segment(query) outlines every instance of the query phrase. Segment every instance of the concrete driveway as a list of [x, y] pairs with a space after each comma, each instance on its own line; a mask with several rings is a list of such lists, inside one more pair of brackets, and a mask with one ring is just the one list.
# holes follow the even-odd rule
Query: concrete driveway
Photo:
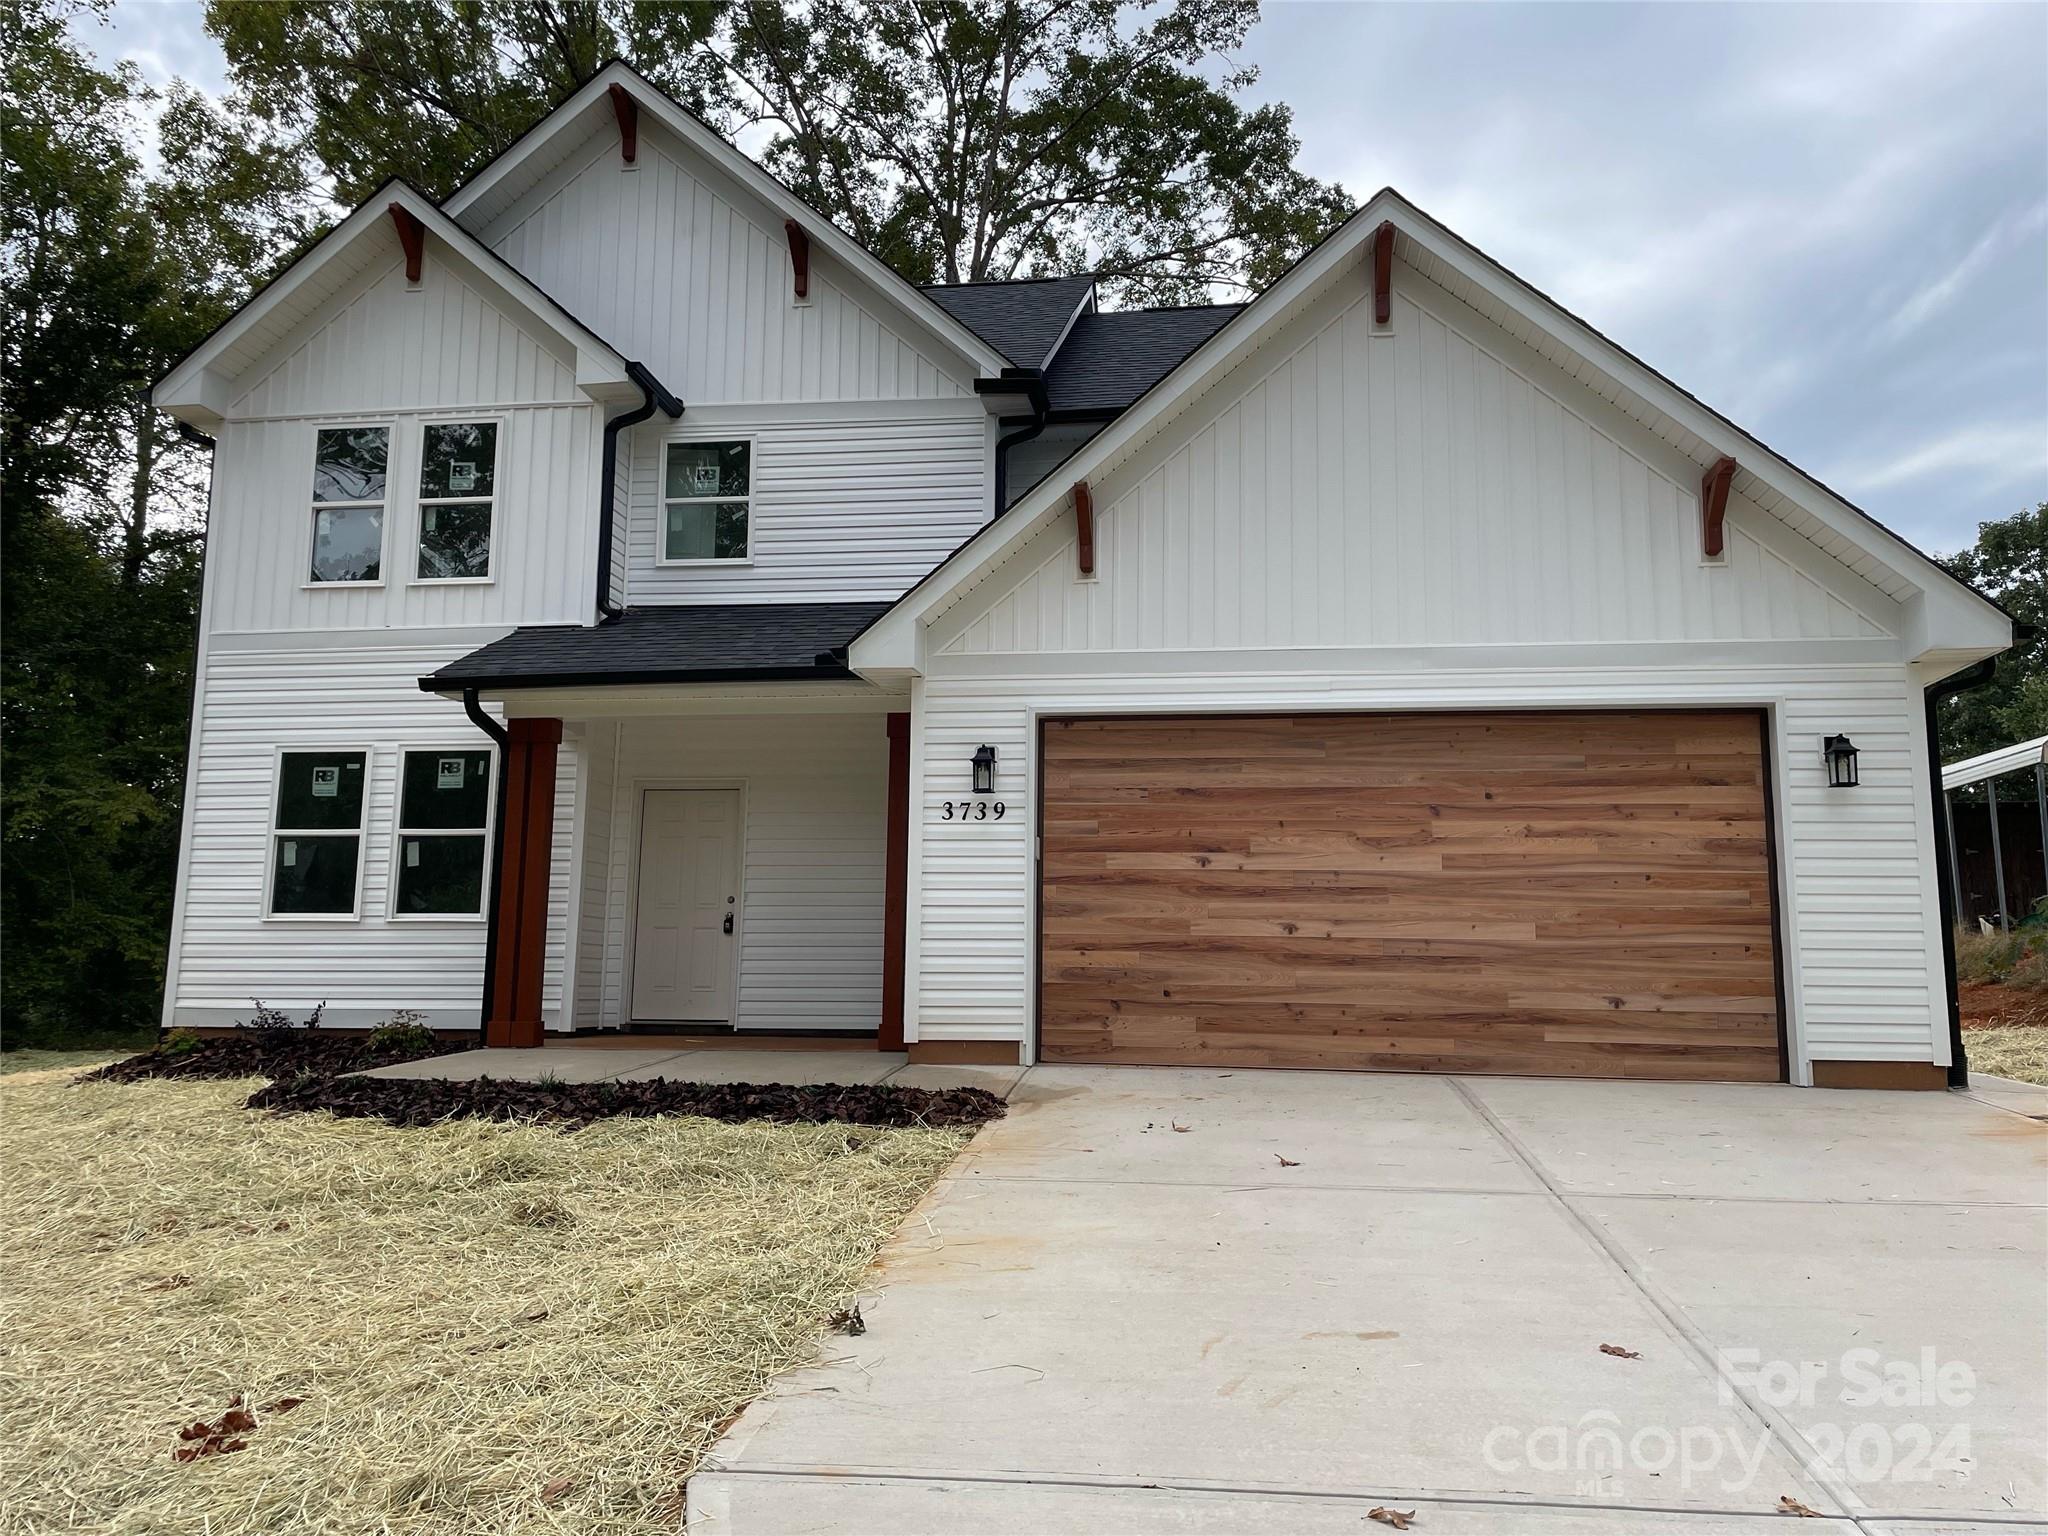
[[1412, 1509], [1417, 1532], [1716, 1536], [1774, 1525], [1784, 1496], [1821, 1514], [1800, 1530], [2003, 1535], [2048, 1524], [2048, 1125], [1973, 1097], [1755, 1087], [1123, 1068], [1036, 1068], [897, 1236], [874, 1280], [864, 1337], [832, 1339], [826, 1363], [789, 1377], [738, 1421], [688, 1490], [693, 1533], [1368, 1532], [1373, 1508]]

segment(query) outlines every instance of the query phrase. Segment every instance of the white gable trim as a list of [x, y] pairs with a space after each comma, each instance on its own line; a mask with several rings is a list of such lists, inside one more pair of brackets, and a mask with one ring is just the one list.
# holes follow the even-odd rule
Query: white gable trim
[[2011, 622], [1999, 609], [1864, 513], [1685, 393], [1391, 191], [1384, 189], [1060, 469], [963, 546], [851, 645], [851, 665], [869, 676], [900, 676], [923, 671], [925, 626], [1013, 551], [1067, 512], [1072, 483], [1105, 479], [1162, 430], [1167, 423], [1315, 302], [1333, 282], [1370, 282], [1365, 270], [1372, 235], [1384, 221], [1397, 230], [1397, 279], [1418, 280], [1420, 264], [1441, 265], [1567, 347], [1591, 369], [1646, 400], [1709, 448], [1709, 459], [1730, 454], [1742, 468], [1736, 487], [1750, 502], [1789, 501], [1898, 578], [1906, 654], [1915, 658], [1939, 651], [1992, 655], [2011, 644]]
[[610, 62], [563, 103], [445, 201], [446, 212], [457, 219], [547, 152], [560, 133], [577, 129], [594, 106], [605, 101], [611, 85], [619, 85], [681, 143], [754, 194], [780, 217], [798, 222], [816, 251], [822, 250], [889, 301], [903, 317], [981, 374], [994, 376], [1011, 365], [1010, 360], [920, 292], [913, 284], [857, 243], [777, 179], [624, 62]]
[[442, 249], [428, 249], [427, 261], [454, 256], [498, 297], [574, 353], [577, 386], [593, 400], [625, 400], [639, 397], [625, 357], [518, 272], [489, 251], [408, 183], [395, 179], [385, 184], [166, 373], [151, 390], [152, 403], [199, 430], [217, 430], [239, 391], [236, 382], [273, 355], [292, 332], [313, 322], [329, 301], [348, 291], [366, 265], [392, 254], [400, 244], [388, 211], [396, 205], [411, 213]]

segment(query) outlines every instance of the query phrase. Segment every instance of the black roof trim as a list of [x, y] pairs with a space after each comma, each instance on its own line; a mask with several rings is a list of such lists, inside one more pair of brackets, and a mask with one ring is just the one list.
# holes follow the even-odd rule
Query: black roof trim
[[524, 626], [418, 679], [422, 691], [445, 693], [470, 688], [502, 690], [642, 684], [846, 680], [854, 677], [845, 658], [850, 638], [890, 606], [883, 602], [847, 603], [664, 605], [629, 608], [617, 622], [593, 626], [561, 625]]

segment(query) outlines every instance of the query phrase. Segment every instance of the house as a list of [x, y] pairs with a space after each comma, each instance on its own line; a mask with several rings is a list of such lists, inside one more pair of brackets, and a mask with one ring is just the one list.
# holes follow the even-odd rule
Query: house
[[394, 181], [366, 202], [160, 381], [156, 403], [217, 441], [190, 774], [164, 1020], [211, 1027], [245, 1017], [251, 997], [366, 1026], [401, 1008], [514, 1045], [557, 1032], [670, 1028], [867, 1036], [924, 1060], [1209, 1063], [1935, 1086], [1955, 1069], [1931, 706], [2011, 642], [2008, 616], [1837, 495], [1387, 190], [1248, 306], [1104, 313], [1088, 278], [917, 289], [626, 67], [613, 63], [442, 204]]

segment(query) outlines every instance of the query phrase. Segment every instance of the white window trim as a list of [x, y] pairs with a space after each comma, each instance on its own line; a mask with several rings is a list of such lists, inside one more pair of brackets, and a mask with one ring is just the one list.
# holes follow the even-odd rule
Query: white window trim
[[[655, 555], [658, 568], [736, 568], [753, 564], [754, 509], [758, 484], [758, 443], [754, 434], [746, 432], [721, 433], [715, 427], [669, 436], [663, 441], [656, 469], [656, 500]], [[666, 555], [666, 513], [671, 505], [711, 504], [743, 500], [747, 505], [747, 552], [741, 557], [720, 558], [714, 557], [671, 558]], [[669, 497], [666, 493], [666, 466], [668, 453], [674, 446], [743, 443], [747, 446], [749, 490], [745, 496]]]
[[[499, 777], [498, 747], [492, 742], [480, 747], [474, 740], [468, 742], [402, 746], [398, 749], [387, 885], [386, 920], [392, 923], [471, 926], [487, 921], [494, 873], [492, 848]], [[410, 754], [467, 754], [486, 751], [487, 798], [483, 826], [473, 832], [483, 843], [483, 877], [480, 889], [480, 904], [477, 913], [409, 913], [399, 910], [398, 894], [406, 829], [403, 823], [404, 809], [405, 760]], [[413, 830], [412, 836], [472, 836], [470, 829], [429, 828]]]
[[[500, 515], [503, 499], [502, 466], [510, 429], [508, 419], [502, 414], [486, 411], [442, 413], [416, 418], [419, 448], [408, 483], [412, 486], [412, 543], [409, 553], [412, 574], [405, 581], [408, 586], [450, 587], [491, 585], [496, 581], [502, 524]], [[496, 452], [493, 468], [494, 491], [490, 497], [425, 497], [419, 493], [420, 472], [424, 464], [425, 433], [434, 426], [488, 424], [497, 427]], [[472, 505], [487, 501], [491, 507], [491, 533], [486, 574], [480, 577], [431, 577], [418, 575], [421, 548], [424, 532], [424, 512], [428, 507]]]
[[[273, 750], [271, 777], [272, 794], [263, 845], [264, 872], [260, 920], [273, 923], [359, 923], [362, 917], [362, 894], [367, 875], [367, 829], [377, 757], [376, 747], [358, 743], [277, 746]], [[363, 755], [363, 786], [357, 828], [358, 849], [352, 905], [347, 913], [280, 913], [273, 911], [277, 840], [282, 837], [328, 837], [349, 835], [344, 828], [289, 829], [278, 826], [282, 797], [282, 765], [285, 755], [315, 755], [325, 752]]]
[[[316, 501], [308, 487], [304, 528], [307, 541], [301, 567], [303, 574], [301, 590], [311, 591], [380, 589], [387, 584], [392, 542], [392, 493], [400, 452], [399, 420], [394, 417], [313, 421], [309, 458], [316, 468], [319, 436], [322, 432], [382, 427], [387, 433], [387, 457], [384, 499], [377, 501]], [[318, 514], [322, 509], [343, 509], [375, 506], [383, 514], [380, 527], [379, 578], [367, 581], [320, 581], [312, 578]]]

